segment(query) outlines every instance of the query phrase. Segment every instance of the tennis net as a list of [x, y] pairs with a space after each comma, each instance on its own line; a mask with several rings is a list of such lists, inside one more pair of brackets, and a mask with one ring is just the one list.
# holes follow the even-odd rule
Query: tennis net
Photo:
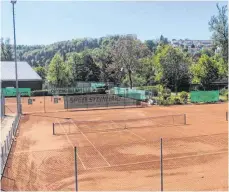
[[186, 114], [175, 114], [177, 115], [158, 116], [142, 118], [131, 119], [117, 120], [110, 120], [88, 121], [78, 121], [71, 119], [66, 120], [68, 121], [63, 122], [53, 123], [53, 135], [72, 134], [82, 133], [103, 132], [130, 129], [138, 128], [151, 127], [168, 126], [172, 126], [185, 125], [186, 123]]

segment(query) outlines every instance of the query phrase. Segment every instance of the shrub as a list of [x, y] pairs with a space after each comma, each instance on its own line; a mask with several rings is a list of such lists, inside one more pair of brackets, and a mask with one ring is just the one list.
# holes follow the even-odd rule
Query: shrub
[[180, 100], [181, 102], [186, 104], [188, 100], [189, 94], [187, 92], [183, 91], [178, 95], [180, 96]]
[[224, 96], [228, 95], [228, 89], [224, 88], [222, 89], [221, 89], [219, 93], [220, 95]]
[[171, 105], [173, 105], [176, 104], [174, 105], [181, 104], [181, 100], [179, 96], [171, 96], [168, 98], [170, 106]]
[[182, 104], [180, 97], [175, 97], [174, 101], [175, 99], [175, 103], [173, 104]]
[[152, 93], [153, 96], [158, 96], [159, 91], [157, 86], [141, 86], [136, 88], [138, 89], [136, 90], [144, 90]]

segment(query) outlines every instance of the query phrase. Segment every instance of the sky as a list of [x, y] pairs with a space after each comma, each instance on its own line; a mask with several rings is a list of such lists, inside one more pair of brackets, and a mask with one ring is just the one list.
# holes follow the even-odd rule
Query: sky
[[[38, 44], [50, 44], [55, 42], [87, 37], [96, 38], [109, 35], [120, 34], [136, 34], [139, 39], [143, 40], [152, 39], [157, 39], [162, 35], [170, 39], [185, 39], [206, 40], [210, 39], [212, 34], [209, 30], [208, 22], [212, 16], [217, 14], [216, 2], [212, 1], [207, 2], [193, 1], [160, 2], [156, 1], [140, 2], [121, 1], [116, 2], [112, 1], [80, 1], [28, 1], [18, 0], [15, 6], [16, 24], [16, 32], [17, 44], [25, 44], [29, 45]], [[1, 3], [1, 37], [10, 37], [13, 41], [12, 5], [9, 0], [3, 0]], [[220, 5], [226, 5], [228, 2], [219, 2]]]

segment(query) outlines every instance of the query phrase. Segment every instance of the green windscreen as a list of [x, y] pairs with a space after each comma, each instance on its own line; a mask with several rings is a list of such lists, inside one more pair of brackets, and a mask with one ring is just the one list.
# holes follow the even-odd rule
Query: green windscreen
[[[5, 96], [16, 96], [16, 88], [2, 88], [2, 92], [4, 95]], [[21, 96], [31, 96], [31, 88], [19, 88], [19, 92]]]
[[191, 91], [191, 102], [195, 103], [204, 102], [215, 102], [219, 101], [219, 91], [217, 90], [213, 91]]

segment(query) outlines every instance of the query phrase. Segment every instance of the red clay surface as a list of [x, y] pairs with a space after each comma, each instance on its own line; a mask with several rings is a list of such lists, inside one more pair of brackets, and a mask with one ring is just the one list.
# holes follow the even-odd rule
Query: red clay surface
[[[78, 180], [78, 184], [79, 190], [93, 190], [97, 191], [102, 190], [147, 190], [160, 191], [160, 138], [163, 138], [164, 176], [164, 190], [167, 191], [198, 191], [223, 190], [227, 191], [228, 187], [228, 133], [226, 117], [227, 103], [223, 104], [195, 105], [176, 106], [164, 107], [154, 106], [147, 108], [118, 109], [106, 110], [85, 111], [29, 114], [23, 116], [21, 120], [18, 136], [9, 159], [4, 175], [10, 179], [4, 178], [2, 184], [2, 189], [7, 190], [27, 190], [31, 191], [40, 190], [75, 190], [74, 175], [74, 146], [77, 146]], [[67, 117], [77, 121], [99, 120], [114, 120], [139, 118], [155, 116], [183, 114], [184, 112], [187, 116], [187, 125], [173, 126], [143, 126], [138, 128], [130, 129], [88, 133], [80, 131], [80, 126], [77, 134], [52, 135], [52, 123], [58, 123], [65, 122]], [[77, 124], [61, 125], [61, 128], [65, 131], [72, 129], [77, 129]], [[33, 105], [32, 110], [37, 111], [39, 106]]]

